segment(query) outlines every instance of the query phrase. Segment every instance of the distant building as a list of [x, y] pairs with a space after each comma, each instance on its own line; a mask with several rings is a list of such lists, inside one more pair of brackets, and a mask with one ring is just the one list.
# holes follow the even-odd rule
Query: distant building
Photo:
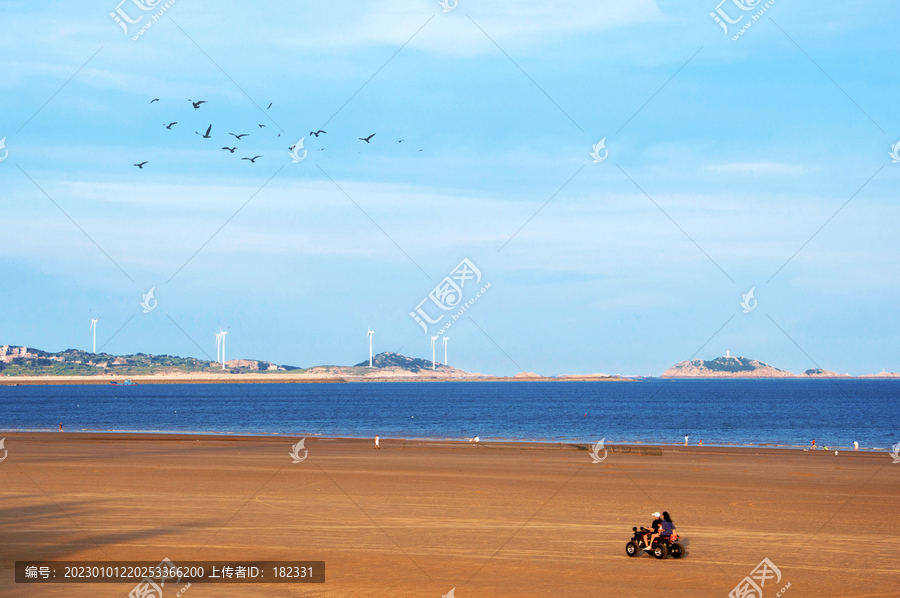
[[9, 363], [18, 358], [38, 358], [37, 354], [29, 353], [26, 347], [11, 347], [8, 345], [0, 346], [0, 362]]

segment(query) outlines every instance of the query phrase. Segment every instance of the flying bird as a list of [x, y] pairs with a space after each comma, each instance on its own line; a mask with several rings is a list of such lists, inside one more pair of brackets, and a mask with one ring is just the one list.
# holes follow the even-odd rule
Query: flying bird
[[211, 138], [210, 134], [211, 128], [211, 124], [210, 124], [205, 134], [203, 135], [202, 135], [198, 132], [195, 131], [196, 134], [200, 135], [204, 138]]
[[151, 103], [159, 101], [159, 98], [156, 98], [152, 100], [151, 100], [150, 104]]
[[233, 133], [229, 133], [229, 135], [236, 137], [236, 139], [240, 140], [241, 138], [241, 137], [249, 135], [250, 134], [241, 134], [237, 135]]
[[144, 165], [148, 163], [148, 161], [145, 161], [139, 164], [134, 164], [134, 166], [136, 166], [140, 169], [142, 169]]
[[165, 128], [166, 128], [169, 130], [171, 130], [171, 127], [176, 124], [177, 124], [177, 120], [176, 122], [173, 122], [167, 125], [164, 124]]
[[244, 160], [248, 160], [252, 162], [250, 163], [255, 163], [255, 160], [262, 157], [263, 156], [256, 156], [252, 158], [249, 158], [245, 157], [240, 159]]
[[370, 143], [371, 138], [374, 137], [375, 133], [372, 134], [365, 138], [359, 138], [359, 140], [362, 140], [366, 142], [366, 143]]
[[319, 152], [320, 151], [324, 151], [325, 148], [320, 148]]
[[400, 140], [398, 140], [397, 143], [401, 143], [406, 140], [402, 139]]
[[272, 104], [271, 102], [267, 108], [267, 111], [270, 107], [271, 109]]
[[321, 134], [326, 134], [327, 132], [323, 130], [319, 130], [315, 132], [311, 131], [309, 135], [313, 135], [317, 137]]
[[267, 126], [263, 124], [262, 124], [257, 125], [261, 128], [263, 128]]
[[199, 109], [200, 105], [204, 103], [208, 103], [205, 101], [199, 101], [195, 102], [189, 99], [188, 101], [191, 102], [195, 110], [198, 109]]
[[232, 154], [236, 151], [236, 147], [233, 148], [225, 147], [220, 148], [223, 150], [229, 150]]

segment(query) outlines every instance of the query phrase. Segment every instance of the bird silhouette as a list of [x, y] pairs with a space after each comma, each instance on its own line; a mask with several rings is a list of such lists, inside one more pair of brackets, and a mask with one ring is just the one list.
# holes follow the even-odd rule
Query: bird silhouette
[[148, 161], [145, 161], [139, 164], [134, 164], [134, 166], [136, 166], [140, 169], [142, 169], [144, 165], [148, 163]]
[[362, 140], [366, 142], [366, 143], [370, 143], [371, 138], [374, 137], [375, 133], [372, 134], [365, 138], [359, 138], [359, 140]]
[[249, 135], [250, 134], [241, 134], [237, 135], [233, 133], [229, 133], [229, 135], [236, 137], [236, 139], [240, 140], [241, 138], [241, 137]]
[[401, 143], [406, 140], [402, 139], [400, 140], [398, 140], [397, 143]]
[[319, 130], [315, 132], [311, 131], [309, 135], [313, 135], [317, 137], [321, 134], [327, 134], [327, 132], [323, 130]]
[[256, 156], [253, 158], [249, 158], [245, 157], [240, 159], [244, 160], [248, 160], [252, 162], [250, 163], [255, 163], [255, 160], [262, 157], [263, 156]]
[[210, 134], [211, 128], [211, 124], [210, 124], [205, 134], [203, 135], [202, 135], [198, 132], [195, 131], [196, 134], [200, 135], [204, 138], [211, 138]]
[[220, 148], [223, 150], [229, 150], [233, 155], [234, 151], [235, 153], [236, 147], [233, 148], [225, 147]]
[[324, 151], [325, 148], [320, 148], [319, 152], [320, 151]]
[[261, 128], [263, 128], [267, 126], [263, 124], [262, 124], [257, 125]]
[[195, 102], [189, 99], [188, 101], [191, 102], [195, 110], [198, 109], [199, 109], [200, 105], [204, 103], [208, 103], [205, 101], [199, 101]]
[[167, 125], [164, 124], [165, 128], [166, 128], [169, 130], [171, 130], [171, 127], [176, 124], [177, 124], [177, 120], [176, 122], [173, 122]]
[[271, 102], [267, 108], [267, 111], [270, 107], [271, 109], [272, 104]]
[[152, 100], [151, 100], [150, 104], [151, 103], [159, 101], [159, 98], [156, 98]]

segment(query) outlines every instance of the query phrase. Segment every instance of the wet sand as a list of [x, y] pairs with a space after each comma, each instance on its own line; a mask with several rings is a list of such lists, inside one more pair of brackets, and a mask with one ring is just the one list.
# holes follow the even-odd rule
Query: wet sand
[[[571, 596], [575, 597], [726, 596], [766, 556], [782, 571], [781, 583], [767, 582], [763, 596], [773, 596], [790, 582], [784, 597], [897, 596], [900, 573], [894, 531], [900, 523], [900, 468], [887, 454], [714, 447], [659, 447], [658, 451], [609, 452], [602, 462], [593, 464], [588, 452], [569, 445], [431, 442], [384, 439], [378, 452], [370, 440], [307, 438], [308, 457], [296, 465], [288, 454], [297, 438], [230, 437], [74, 433], [5, 433], [7, 456], [0, 466], [0, 596], [127, 596], [134, 584], [14, 584], [12, 568], [16, 560], [216, 560], [325, 560], [325, 585], [191, 585], [184, 597], [218, 596], [444, 596], [453, 587], [457, 598], [493, 596]], [[684, 559], [628, 558], [623, 551], [633, 525], [648, 525], [654, 510], [669, 510], [690, 551]]]

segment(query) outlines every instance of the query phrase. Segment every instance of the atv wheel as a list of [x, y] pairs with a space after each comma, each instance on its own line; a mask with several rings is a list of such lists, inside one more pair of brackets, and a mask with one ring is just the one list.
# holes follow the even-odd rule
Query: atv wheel
[[672, 557], [677, 559], [683, 557], [685, 553], [684, 547], [678, 543], [674, 543], [671, 548], [671, 553]]
[[631, 557], [640, 556], [641, 550], [635, 542], [631, 541], [626, 544], [626, 554]]
[[665, 544], [660, 543], [655, 546], [653, 550], [653, 554], [655, 558], [660, 559], [664, 559], [668, 554], [668, 550]]

